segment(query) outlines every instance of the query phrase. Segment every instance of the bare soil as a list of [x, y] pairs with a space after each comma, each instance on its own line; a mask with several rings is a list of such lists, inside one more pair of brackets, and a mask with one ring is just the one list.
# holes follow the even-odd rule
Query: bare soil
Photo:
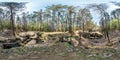
[[[120, 41], [119, 39], [120, 33], [119, 31], [110, 31], [109, 34], [110, 39], [113, 44], [113, 45], [109, 47], [110, 46], [106, 46], [107, 42], [108, 42], [106, 38], [105, 40], [105, 37], [103, 37], [100, 39], [91, 39], [83, 38], [90, 42], [90, 44], [94, 45], [91, 47], [93, 48], [86, 48], [79, 46], [75, 47], [66, 42], [58, 42], [49, 46], [48, 45], [46, 46], [42, 45], [44, 46], [34, 47], [19, 47], [8, 49], [1, 49], [0, 47], [0, 60], [119, 60], [120, 58], [120, 45], [119, 41]], [[57, 34], [63, 34], [70, 35], [64, 32], [43, 32], [46, 34], [56, 35]], [[0, 36], [5, 37], [10, 37], [11, 35], [11, 33], [9, 32], [5, 33], [7, 32], [1, 32]], [[52, 41], [54, 41], [53, 39]]]

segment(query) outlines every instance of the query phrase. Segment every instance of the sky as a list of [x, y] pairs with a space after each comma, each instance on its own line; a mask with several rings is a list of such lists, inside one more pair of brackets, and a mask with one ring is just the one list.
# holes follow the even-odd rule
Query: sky
[[[28, 2], [28, 4], [26, 6], [27, 9], [25, 10], [31, 12], [36, 11], [42, 9], [43, 9], [48, 6], [50, 6], [54, 4], [59, 4], [68, 5], [72, 5], [76, 7], [79, 6], [80, 7], [84, 7], [89, 4], [95, 3], [98, 4], [102, 3], [106, 3], [110, 6], [109, 7], [107, 10], [108, 14], [109, 13], [114, 10], [118, 8], [120, 8], [120, 7], [113, 5], [115, 4], [109, 3], [113, 1], [116, 2], [120, 2], [120, 1], [116, 0], [0, 0], [0, 2]], [[97, 20], [100, 18], [98, 17], [96, 12], [93, 12], [92, 16], [93, 15], [94, 15], [93, 20], [95, 20], [97, 23]], [[96, 16], [97, 16], [97, 17], [96, 18]]]

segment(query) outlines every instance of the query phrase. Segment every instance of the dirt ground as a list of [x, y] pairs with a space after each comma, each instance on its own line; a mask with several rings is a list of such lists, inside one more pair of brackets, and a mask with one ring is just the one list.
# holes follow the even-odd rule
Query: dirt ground
[[[90, 43], [92, 44], [94, 48], [86, 48], [79, 46], [75, 47], [70, 44], [66, 42], [57, 42], [57, 43], [50, 46], [46, 46], [34, 47], [19, 47], [8, 49], [1, 49], [0, 47], [0, 60], [119, 60], [120, 58], [120, 45], [119, 40], [120, 32], [118, 31], [114, 31], [109, 32], [110, 36], [109, 34], [110, 39], [113, 44], [113, 46], [111, 46], [111, 48], [106, 47], [107, 42], [108, 42], [106, 38], [105, 40], [105, 37], [100, 38], [102, 39], [89, 39]], [[60, 32], [59, 33], [53, 32], [55, 33], [48, 33], [50, 32], [44, 34], [64, 34]], [[8, 33], [1, 33], [0, 36], [8, 36], [5, 34], [10, 34]]]
[[57, 43], [56, 45], [48, 47], [30, 47], [32, 48], [24, 47], [15, 48], [4, 50], [1, 49], [0, 52], [0, 60], [119, 60], [120, 58], [120, 50], [110, 49], [112, 48], [101, 49], [97, 48], [91, 49], [87, 49], [79, 47], [74, 47], [70, 45], [67, 43]]

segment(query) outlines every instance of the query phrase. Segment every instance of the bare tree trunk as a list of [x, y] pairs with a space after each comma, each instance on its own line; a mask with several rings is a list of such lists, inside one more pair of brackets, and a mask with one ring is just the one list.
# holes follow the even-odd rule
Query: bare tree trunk
[[61, 31], [60, 22], [61, 24], [60, 19], [60, 12], [58, 12], [58, 31]]
[[119, 27], [120, 23], [119, 18], [118, 20], [118, 30], [120, 30], [120, 25]]
[[65, 31], [68, 31], [68, 16], [66, 16], [66, 24]]
[[2, 20], [0, 18], [1, 29], [3, 32], [3, 27]]
[[55, 22], [55, 11], [53, 11], [52, 13], [53, 17], [52, 15], [52, 29], [55, 31], [56, 30], [54, 26], [54, 23], [53, 22]]
[[41, 13], [39, 19], [40, 19], [39, 23], [40, 21], [39, 27], [39, 31], [43, 30], [42, 29], [42, 17], [43, 19], [42, 14], [42, 8], [40, 11]]
[[68, 18], [69, 22], [69, 32], [72, 33], [72, 23], [71, 12], [69, 12], [69, 18], [68, 16], [69, 20]]
[[[107, 21], [106, 20], [104, 21], [104, 32], [105, 32], [105, 37], [107, 37], [108, 40], [108, 43], [110, 43], [110, 39], [109, 39], [109, 33], [108, 34]], [[106, 19], [106, 18], [105, 18]]]
[[10, 10], [11, 16], [10, 14], [11, 25], [13, 36], [15, 36], [15, 30], [14, 25], [13, 14], [12, 6], [10, 6]]
[[106, 36], [108, 39], [109, 44], [110, 43], [109, 34], [107, 29], [106, 32]]
[[76, 15], [75, 13], [73, 20], [73, 32], [76, 28], [75, 25], [76, 19]]
[[84, 34], [84, 19], [82, 19], [82, 28]]

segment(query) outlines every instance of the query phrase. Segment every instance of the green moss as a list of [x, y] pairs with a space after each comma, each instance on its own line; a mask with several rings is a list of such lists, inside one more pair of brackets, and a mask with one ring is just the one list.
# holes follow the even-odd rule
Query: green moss
[[113, 43], [111, 42], [109, 43], [107, 43], [106, 46], [113, 46]]

